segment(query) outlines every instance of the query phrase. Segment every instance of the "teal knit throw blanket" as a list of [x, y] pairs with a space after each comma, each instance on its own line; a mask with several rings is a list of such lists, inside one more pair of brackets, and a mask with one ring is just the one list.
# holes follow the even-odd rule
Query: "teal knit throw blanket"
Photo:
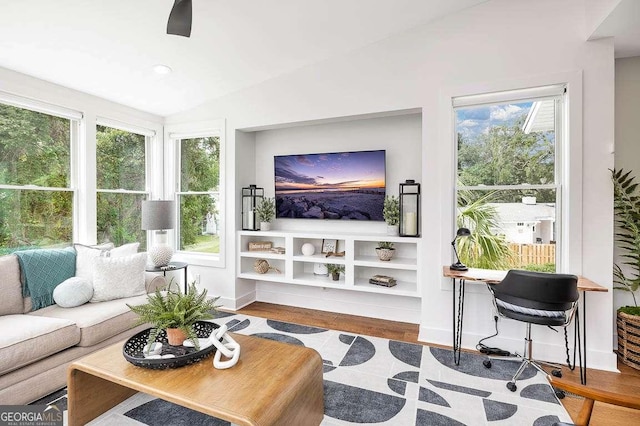
[[76, 253], [72, 246], [64, 249], [40, 249], [17, 251], [14, 253], [18, 258], [21, 270], [21, 278], [24, 297], [31, 296], [32, 310], [36, 310], [54, 304], [53, 297], [53, 291], [56, 286], [67, 279], [75, 276]]

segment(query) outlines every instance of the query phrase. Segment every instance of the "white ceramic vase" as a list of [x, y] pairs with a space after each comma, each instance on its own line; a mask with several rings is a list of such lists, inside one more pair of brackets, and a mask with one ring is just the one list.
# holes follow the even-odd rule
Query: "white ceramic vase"
[[269, 222], [260, 222], [260, 230], [263, 231], [269, 231], [271, 228], [271, 223]]
[[399, 225], [387, 225], [387, 235], [393, 236], [397, 236], [399, 232]]

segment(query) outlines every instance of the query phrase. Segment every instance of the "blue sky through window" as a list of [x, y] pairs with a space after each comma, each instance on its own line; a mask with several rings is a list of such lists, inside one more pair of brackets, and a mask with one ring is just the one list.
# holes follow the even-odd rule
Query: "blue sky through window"
[[470, 142], [474, 141], [480, 134], [487, 133], [489, 128], [495, 126], [512, 125], [520, 118], [528, 114], [532, 106], [533, 102], [523, 102], [519, 103], [513, 103], [477, 106], [476, 107], [460, 108], [456, 110], [456, 131], [462, 135], [464, 139]]

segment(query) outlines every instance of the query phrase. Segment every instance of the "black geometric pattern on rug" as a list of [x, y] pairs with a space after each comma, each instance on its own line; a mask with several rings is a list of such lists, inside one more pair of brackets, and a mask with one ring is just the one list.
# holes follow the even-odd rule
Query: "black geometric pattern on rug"
[[158, 399], [155, 399], [130, 410], [125, 413], [126, 416], [139, 421], [148, 425], [159, 426], [230, 426], [231, 423], [172, 403]]
[[347, 366], [353, 366], [362, 364], [370, 360], [376, 353], [375, 346], [368, 340], [361, 336], [357, 336], [351, 345], [346, 355], [338, 366], [344, 367]]
[[467, 387], [461, 386], [433, 380], [426, 380], [431, 384], [439, 388], [453, 391], [467, 394], [481, 397], [485, 398], [490, 396], [492, 392], [488, 392], [483, 390]]
[[517, 412], [518, 408], [516, 405], [508, 403], [486, 399], [483, 399], [483, 402], [487, 421], [493, 421], [504, 420], [513, 416]]
[[[481, 362], [487, 357], [462, 352], [460, 366], [453, 365], [452, 351], [374, 337], [349, 334], [342, 332], [235, 314], [219, 314], [217, 323], [229, 327], [230, 331], [313, 348], [323, 356], [325, 423], [335, 426], [336, 422], [354, 424], [388, 422], [393, 425], [472, 425], [485, 423], [551, 425], [561, 419], [568, 421], [569, 417], [542, 375], [526, 373], [518, 383], [518, 392], [510, 393], [505, 386], [519, 363], [496, 360], [492, 369], [485, 369]], [[147, 425], [226, 425], [230, 423], [157, 399], [150, 400], [142, 395], [138, 407], [131, 409], [131, 404], [125, 405], [118, 411], [110, 411], [107, 425], [120, 426], [117, 422], [118, 416], [125, 415]], [[57, 397], [56, 407], [66, 408], [65, 390], [58, 395], [50, 395], [43, 405]]]
[[407, 382], [399, 380], [395, 380], [391, 378], [387, 380], [387, 383], [390, 389], [398, 394], [402, 396], [405, 396], [406, 391], [407, 387]]
[[304, 346], [303, 342], [291, 336], [275, 333], [256, 333], [251, 335], [253, 336], [268, 339], [285, 343], [288, 343], [300, 346]]
[[420, 386], [418, 400], [445, 407], [451, 407], [449, 403], [440, 395], [432, 390]]
[[552, 388], [544, 384], [532, 384], [527, 386], [520, 391], [520, 396], [524, 398], [528, 398], [550, 403], [559, 404], [557, 399]]
[[[465, 352], [461, 352], [459, 365], [455, 365], [451, 350], [439, 348], [431, 347], [429, 349], [434, 357], [443, 365], [460, 372], [478, 377], [500, 380], [510, 381], [520, 365], [520, 362], [492, 359], [492, 364], [491, 368], [487, 368], [481, 363], [488, 358]], [[525, 380], [533, 377], [538, 373], [535, 368], [528, 366], [519, 377], [519, 380]]]
[[390, 340], [389, 343], [389, 349], [392, 355], [399, 360], [402, 361], [411, 366], [419, 368], [421, 363], [423, 346], [409, 343]]
[[532, 426], [553, 426], [559, 423], [560, 423], [560, 418], [559, 420], [558, 416], [552, 415], [546, 415], [548, 416], [543, 416], [535, 420]]
[[444, 415], [435, 412], [419, 409], [417, 411], [416, 420], [415, 425], [435, 426], [466, 426], [465, 424]]
[[327, 329], [309, 326], [295, 324], [289, 323], [273, 320], [267, 320], [268, 325], [276, 330], [296, 334], [313, 334], [322, 333], [327, 331]]
[[339, 383], [333, 382], [328, 380], [324, 380], [325, 414], [333, 418], [350, 422], [359, 423], [377, 423], [387, 421], [391, 419], [399, 413], [406, 403], [405, 399]]
[[393, 378], [403, 380], [407, 382], [418, 383], [419, 377], [419, 372], [415, 371], [408, 371], [406, 372], [397, 373], [397, 374], [393, 376]]

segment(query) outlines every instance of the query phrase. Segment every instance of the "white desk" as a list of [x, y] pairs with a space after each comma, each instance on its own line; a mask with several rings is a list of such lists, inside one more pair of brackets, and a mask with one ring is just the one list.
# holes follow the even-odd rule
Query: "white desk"
[[[498, 285], [506, 275], [507, 271], [502, 271], [470, 268], [466, 271], [457, 271], [453, 270], [448, 266], [443, 266], [443, 276], [452, 278], [453, 284], [453, 351], [455, 365], [459, 364], [460, 356], [462, 332], [464, 305], [465, 282], [470, 281], [481, 282]], [[586, 365], [587, 360], [586, 345], [586, 294], [591, 291], [602, 292], [607, 292], [608, 289], [584, 277], [578, 276], [578, 290], [583, 294], [583, 303], [582, 326], [580, 327], [579, 311], [576, 311], [576, 329], [578, 341], [578, 351], [580, 363], [580, 376], [582, 384], [586, 384]], [[459, 290], [456, 290], [456, 279], [460, 282]], [[580, 333], [581, 327], [582, 329], [582, 337]], [[575, 358], [575, 347], [574, 349], [574, 360]]]

